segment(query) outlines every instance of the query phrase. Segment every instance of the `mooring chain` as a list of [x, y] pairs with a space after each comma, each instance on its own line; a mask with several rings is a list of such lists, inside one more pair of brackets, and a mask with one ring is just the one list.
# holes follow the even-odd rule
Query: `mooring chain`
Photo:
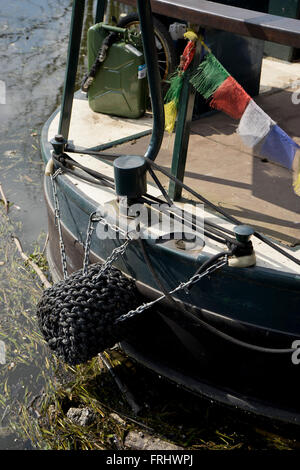
[[66, 255], [64, 243], [63, 241], [61, 225], [60, 210], [57, 192], [56, 181], [56, 177], [61, 174], [63, 173], [60, 167], [54, 174], [50, 175], [50, 176], [52, 187], [54, 201], [55, 211], [55, 218], [56, 224], [58, 228], [59, 240], [61, 257], [62, 267], [64, 279], [67, 279], [68, 275], [67, 266]]
[[[125, 240], [124, 244], [114, 249], [101, 268], [95, 279], [98, 280], [104, 272], [108, 270], [119, 256], [124, 254], [129, 244], [135, 237], [132, 231], [132, 235], [119, 227], [110, 223], [98, 212], [94, 212], [90, 215], [84, 250], [83, 274], [87, 274], [88, 270], [92, 236], [95, 229], [95, 223], [101, 223], [110, 228], [116, 233], [120, 233], [124, 236]], [[50, 175], [54, 200], [56, 224], [58, 228], [61, 259], [64, 279], [67, 279], [68, 275], [65, 247], [63, 240], [62, 233], [61, 224], [60, 209], [56, 185], [56, 180], [57, 176], [63, 173], [62, 169], [60, 168], [52, 175]]]
[[114, 249], [111, 254], [106, 260], [105, 262], [101, 267], [98, 273], [94, 276], [94, 280], [96, 280], [96, 281], [102, 276], [104, 272], [111, 268], [111, 267], [115, 261], [120, 257], [118, 256], [123, 256], [125, 253], [129, 244], [134, 240], [130, 238], [127, 238], [124, 244]]
[[95, 276], [95, 280], [98, 280], [104, 272], [108, 270], [118, 258], [124, 254], [130, 242], [134, 240], [135, 236], [134, 237], [135, 232], [126, 232], [119, 227], [108, 222], [102, 215], [97, 212], [95, 212], [90, 215], [86, 238], [84, 259], [83, 266], [83, 274], [87, 274], [88, 270], [92, 236], [95, 229], [95, 223], [101, 223], [106, 226], [112, 229], [115, 233], [120, 233], [124, 236], [125, 240], [124, 244], [120, 246], [115, 248], [105, 262], [101, 267], [99, 273]]
[[[225, 256], [225, 260], [220, 261], [208, 268], [202, 273], [197, 274], [191, 277], [188, 281], [180, 283], [176, 288], [169, 292], [169, 295], [172, 295], [184, 289], [188, 295], [189, 293], [189, 287], [196, 283], [204, 277], [209, 275], [219, 269], [228, 264], [228, 258], [229, 257]], [[163, 295], [158, 298], [150, 302], [143, 304], [136, 309], [132, 310], [125, 314], [119, 317], [116, 321], [116, 323], [122, 322], [127, 320], [140, 314], [165, 298], [166, 298], [166, 295]]]
[[85, 246], [84, 260], [83, 263], [83, 274], [86, 275], [88, 271], [89, 261], [90, 252], [91, 246], [92, 236], [95, 229], [94, 223], [101, 221], [100, 220], [96, 215], [96, 211], [90, 215], [89, 220], [87, 231]]

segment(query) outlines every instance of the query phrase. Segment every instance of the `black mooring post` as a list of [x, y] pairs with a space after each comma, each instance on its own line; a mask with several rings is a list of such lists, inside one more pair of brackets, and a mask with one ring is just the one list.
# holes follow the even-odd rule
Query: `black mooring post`
[[147, 152], [144, 156], [154, 161], [161, 147], [164, 134], [165, 121], [164, 110], [161, 86], [161, 78], [159, 70], [154, 33], [152, 12], [150, 0], [138, 0], [137, 3], [141, 29], [143, 42], [144, 53], [147, 67], [149, 87], [152, 103], [153, 119], [154, 117], [152, 137]]
[[103, 22], [104, 17], [107, 5], [107, 0], [98, 0], [97, 3], [95, 19], [95, 24]]
[[75, 89], [76, 76], [79, 56], [84, 15], [85, 0], [74, 0], [73, 5], [68, 52], [67, 66], [65, 78], [64, 88], [58, 134], [62, 135], [66, 140], [68, 139], [71, 116], [73, 101], [73, 97]]

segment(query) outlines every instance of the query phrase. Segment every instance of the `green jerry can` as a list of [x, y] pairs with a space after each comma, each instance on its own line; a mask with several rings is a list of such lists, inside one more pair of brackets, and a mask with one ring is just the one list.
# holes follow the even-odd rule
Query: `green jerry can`
[[[122, 33], [119, 32], [117, 40], [108, 48], [105, 60], [101, 64], [91, 85], [88, 90], [88, 100], [90, 108], [95, 112], [129, 118], [139, 118], [145, 113], [147, 97], [147, 72], [143, 53], [141, 40], [137, 38], [132, 42], [131, 35], [124, 29]], [[90, 71], [98, 55], [103, 42], [109, 33], [118, 29], [113, 27], [100, 23], [91, 27], [88, 31], [88, 66]]]

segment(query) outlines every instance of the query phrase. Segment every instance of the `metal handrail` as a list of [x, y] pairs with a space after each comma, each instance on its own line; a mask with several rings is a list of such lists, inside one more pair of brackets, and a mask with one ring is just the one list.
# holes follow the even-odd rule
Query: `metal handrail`
[[154, 34], [153, 21], [150, 0], [138, 0], [137, 3], [140, 21], [140, 25], [142, 36], [144, 53], [146, 62], [149, 87], [151, 99], [152, 109], [154, 122], [153, 123], [153, 130], [151, 140], [145, 155], [144, 156], [154, 161], [160, 150], [164, 134], [165, 123], [165, 119], [162, 94], [161, 86], [161, 82]]
[[[161, 88], [161, 81], [156, 53], [155, 39], [154, 35], [152, 14], [150, 0], [137, 0], [138, 12], [139, 12], [142, 36], [146, 63], [148, 71], [148, 79], [153, 111], [153, 130], [150, 143], [145, 155], [149, 159], [154, 160], [159, 152], [164, 134], [164, 113]], [[70, 30], [70, 37], [68, 51], [68, 57], [60, 119], [58, 133], [62, 135], [66, 141], [68, 139], [75, 86], [76, 76], [79, 56], [84, 14], [85, 0], [74, 0]], [[99, 0], [97, 5], [96, 18], [98, 21], [102, 21], [104, 15], [106, 0]]]
[[[298, 20], [264, 13], [205, 0], [151, 0], [152, 9], [154, 13], [173, 18], [183, 20], [205, 27], [209, 27], [246, 36], [300, 48], [300, 21]], [[133, 6], [135, 5], [135, 0], [117, 0], [122, 3]]]
[[73, 97], [75, 89], [76, 76], [77, 72], [79, 57], [82, 32], [83, 26], [84, 14], [85, 0], [74, 0], [73, 4], [68, 51], [67, 66], [66, 70], [63, 95], [59, 125], [58, 134], [61, 134], [66, 141], [68, 139], [73, 101]]

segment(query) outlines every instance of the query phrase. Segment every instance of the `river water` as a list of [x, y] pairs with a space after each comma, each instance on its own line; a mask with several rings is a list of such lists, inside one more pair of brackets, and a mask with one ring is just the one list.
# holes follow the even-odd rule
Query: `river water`
[[20, 210], [14, 212], [14, 218], [22, 221], [23, 238], [26, 246], [36, 240], [42, 228], [46, 229], [46, 223], [42, 190], [42, 168], [37, 141], [32, 134], [38, 134], [45, 119], [57, 105], [61, 93], [67, 42], [70, 7], [70, 1], [44, 0], [13, 0], [9, 2], [1, 1], [0, 20], [0, 79], [5, 82], [6, 94], [6, 105], [1, 105], [0, 124], [1, 142], [0, 146], [1, 158], [1, 183], [8, 199], [16, 204]]
[[[24, 251], [28, 253], [40, 253], [45, 243], [47, 228], [46, 214], [43, 196], [43, 169], [39, 142], [42, 126], [58, 105], [62, 95], [72, 4], [72, 0], [1, 0], [0, 9], [0, 183], [9, 205], [8, 217], [4, 206], [0, 203], [0, 449], [15, 449], [32, 448], [33, 442], [20, 437], [16, 416], [28, 409], [46, 383], [45, 360], [47, 352], [43, 345], [35, 322], [34, 307], [41, 293], [40, 284], [21, 259], [10, 236], [15, 234], [20, 239]], [[87, 0], [84, 34], [92, 23], [96, 5], [93, 0]], [[80, 57], [79, 78], [85, 71], [85, 50]]]
[[[67, 50], [72, 0], [0, 0], [0, 184], [9, 203], [9, 210], [7, 216], [4, 205], [0, 203], [0, 449], [31, 449], [40, 447], [39, 442], [34, 440], [28, 430], [39, 417], [39, 412], [33, 408], [40, 396], [51, 392], [49, 382], [55, 370], [48, 359], [49, 351], [43, 342], [36, 324], [35, 306], [42, 292], [41, 283], [21, 259], [11, 236], [18, 236], [25, 252], [33, 254], [36, 261], [42, 262], [47, 230], [46, 212], [43, 196], [43, 169], [39, 142], [42, 126], [58, 105], [61, 99]], [[84, 34], [92, 23], [95, 6], [93, 0], [87, 0]], [[78, 80], [85, 73], [86, 60], [84, 48], [81, 55]], [[38, 436], [37, 430], [33, 435]]]
[[71, 8], [71, 0], [13, 0], [6, 2], [2, 0], [0, 11], [0, 79], [2, 83], [2, 92], [0, 108], [0, 182], [6, 197], [10, 204], [8, 217], [5, 216], [4, 208], [0, 206], [0, 259], [3, 264], [0, 268], [0, 339], [5, 346], [5, 355], [0, 366], [1, 381], [0, 390], [0, 449], [32, 448], [30, 440], [20, 439], [18, 431], [11, 428], [19, 408], [38, 393], [43, 385], [41, 374], [44, 350], [39, 344], [34, 319], [34, 306], [40, 294], [37, 281], [25, 268], [9, 236], [17, 234], [25, 251], [31, 253], [44, 243], [47, 226], [45, 208], [43, 197], [43, 168], [39, 147], [39, 138], [42, 126], [45, 121], [58, 104], [62, 91]]

